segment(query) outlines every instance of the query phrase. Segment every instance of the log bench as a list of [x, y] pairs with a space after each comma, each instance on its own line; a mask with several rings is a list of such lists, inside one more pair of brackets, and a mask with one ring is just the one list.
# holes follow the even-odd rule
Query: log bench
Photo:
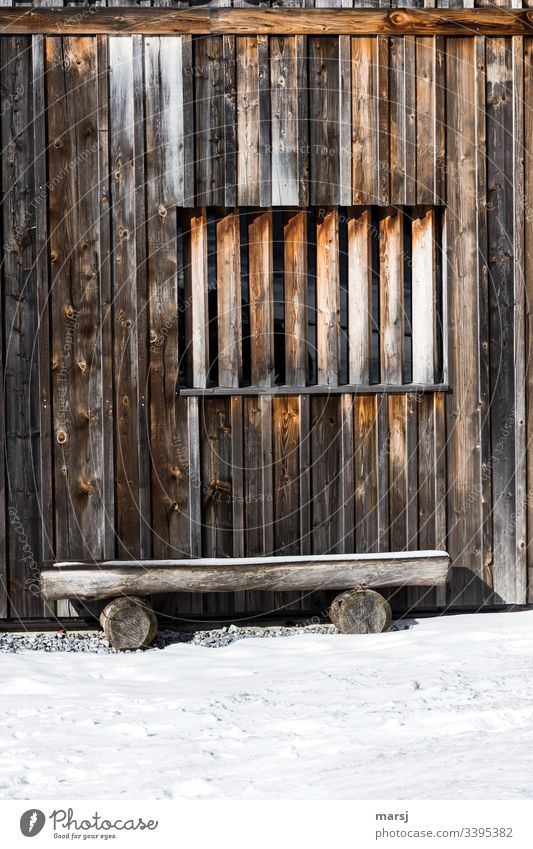
[[41, 589], [45, 600], [74, 599], [89, 601], [110, 599], [101, 614], [100, 621], [110, 644], [118, 648], [132, 649], [151, 644], [157, 632], [157, 620], [154, 612], [145, 598], [157, 593], [253, 590], [284, 591], [343, 590], [332, 603], [328, 614], [341, 633], [374, 633], [387, 630], [392, 620], [391, 608], [385, 598], [376, 592], [376, 588], [414, 586], [438, 587], [447, 583], [450, 567], [450, 557], [446, 551], [408, 551], [372, 554], [341, 554], [302, 556], [274, 556], [235, 558], [204, 558], [177, 560], [102, 561], [98, 562], [56, 561], [43, 569], [41, 575]]

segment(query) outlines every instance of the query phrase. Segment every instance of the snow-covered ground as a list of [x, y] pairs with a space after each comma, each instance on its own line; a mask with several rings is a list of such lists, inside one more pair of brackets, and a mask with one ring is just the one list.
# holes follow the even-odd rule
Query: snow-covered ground
[[409, 630], [367, 636], [307, 635], [267, 640], [247, 639], [219, 649], [177, 644], [160, 651], [114, 655], [29, 652], [0, 655], [0, 797], [20, 799], [145, 799], [164, 798], [323, 799], [452, 799], [531, 798], [533, 794], [533, 611], [417, 620]]

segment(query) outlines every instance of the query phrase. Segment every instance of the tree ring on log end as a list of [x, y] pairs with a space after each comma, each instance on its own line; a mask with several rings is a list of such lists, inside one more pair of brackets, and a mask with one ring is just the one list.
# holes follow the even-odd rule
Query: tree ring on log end
[[329, 612], [330, 620], [340, 632], [346, 634], [355, 634], [378, 633], [388, 630], [392, 621], [392, 612], [388, 601], [376, 591], [368, 589], [356, 589], [346, 591], [337, 596], [332, 603]]
[[157, 619], [155, 613], [147, 603], [139, 598], [124, 596], [111, 601], [102, 611], [100, 617], [100, 622], [105, 635], [111, 646], [117, 649], [135, 649], [150, 645], [153, 641], [157, 632]]

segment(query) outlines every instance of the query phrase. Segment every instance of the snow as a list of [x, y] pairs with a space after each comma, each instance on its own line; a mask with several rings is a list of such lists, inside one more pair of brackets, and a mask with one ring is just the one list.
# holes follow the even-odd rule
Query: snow
[[219, 649], [177, 643], [161, 651], [110, 655], [27, 652], [0, 655], [0, 798], [8, 799], [525, 799], [533, 797], [533, 611], [453, 616], [416, 620], [410, 629], [366, 636], [316, 635], [244, 640]]

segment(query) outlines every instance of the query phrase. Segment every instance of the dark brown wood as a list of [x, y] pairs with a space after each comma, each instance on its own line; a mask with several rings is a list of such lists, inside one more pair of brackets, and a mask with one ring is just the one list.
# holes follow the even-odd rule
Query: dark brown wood
[[176, 10], [169, 8], [146, 8], [130, 7], [120, 11], [110, 8], [97, 8], [87, 15], [72, 15], [71, 9], [47, 8], [26, 10], [2, 8], [0, 12], [0, 27], [5, 35], [57, 34], [72, 35], [90, 34], [193, 35], [239, 34], [244, 35], [270, 34], [275, 35], [308, 34], [315, 35], [375, 35], [379, 34], [400, 35], [426, 35], [430, 34], [468, 37], [476, 34], [497, 36], [524, 35], [532, 34], [533, 19], [531, 11], [506, 8], [451, 9], [325, 9], [257, 8], [237, 9], [209, 8]]
[[[0, 41], [0, 58], [2, 69], [1, 102], [1, 124], [2, 156], [1, 160], [3, 256], [2, 267], [2, 357], [2, 414], [0, 508], [2, 512], [1, 576], [5, 587], [9, 586], [12, 611], [17, 616], [43, 615], [43, 604], [37, 593], [41, 552], [41, 530], [39, 518], [40, 499], [38, 449], [35, 437], [39, 427], [39, 392], [37, 362], [38, 356], [35, 343], [39, 322], [35, 265], [35, 209], [30, 205], [34, 195], [34, 139], [28, 129], [31, 125], [33, 110], [31, 91], [32, 69], [31, 38], [7, 38]], [[8, 616], [8, 595], [0, 591], [0, 615]]]
[[392, 622], [392, 612], [388, 601], [378, 593], [372, 590], [355, 588], [356, 589], [342, 593], [334, 599], [329, 610], [331, 620], [337, 629], [344, 634], [357, 634], [380, 633], [388, 630]]
[[103, 454], [102, 421], [103, 416], [101, 338], [93, 310], [100, 313], [98, 220], [93, 211], [99, 207], [98, 182], [98, 153], [97, 46], [95, 38], [69, 38], [64, 41], [54, 36], [46, 41], [48, 141], [48, 194], [50, 238], [48, 244], [51, 269], [51, 361], [54, 422], [54, 456], [56, 553], [65, 552], [66, 556], [103, 550], [105, 522], [102, 495]]
[[104, 608], [100, 616], [100, 622], [107, 640], [112, 647], [119, 650], [134, 650], [149, 646], [153, 641], [157, 633], [157, 618], [153, 610], [141, 599], [130, 596], [123, 596], [112, 601]]

